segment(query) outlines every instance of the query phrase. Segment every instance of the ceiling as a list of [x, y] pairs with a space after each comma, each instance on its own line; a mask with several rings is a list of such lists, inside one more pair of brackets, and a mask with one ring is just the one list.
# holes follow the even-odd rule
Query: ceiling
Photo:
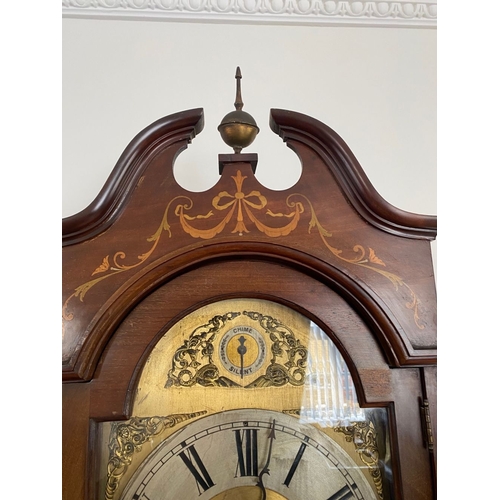
[[221, 23], [313, 25], [334, 26], [338, 25], [349, 26], [421, 28], [435, 29], [437, 25], [437, 0], [422, 0], [418, 1], [404, 0], [396, 1], [386, 0], [62, 0], [62, 14], [64, 18], [111, 19], [205, 22]]

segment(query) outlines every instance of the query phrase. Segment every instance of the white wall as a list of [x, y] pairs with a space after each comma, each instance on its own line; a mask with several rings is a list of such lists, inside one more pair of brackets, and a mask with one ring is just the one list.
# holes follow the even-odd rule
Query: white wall
[[220, 139], [217, 127], [224, 115], [234, 109], [235, 85], [234, 75], [236, 66], [241, 66], [244, 109], [256, 119], [261, 131], [254, 143], [245, 152], [258, 152], [257, 177], [265, 186], [276, 189], [288, 188], [297, 180], [300, 170], [298, 159], [268, 127], [269, 108], [281, 108], [301, 112], [319, 119], [340, 134], [350, 147], [379, 193], [390, 203], [403, 210], [436, 215], [436, 29], [246, 25], [76, 19], [63, 19], [63, 217], [79, 212], [94, 199], [124, 148], [137, 133], [158, 118], [182, 110], [203, 107], [205, 111], [205, 129], [179, 158], [174, 173], [182, 187], [197, 191], [207, 189], [216, 182], [218, 175], [217, 154], [232, 152]]

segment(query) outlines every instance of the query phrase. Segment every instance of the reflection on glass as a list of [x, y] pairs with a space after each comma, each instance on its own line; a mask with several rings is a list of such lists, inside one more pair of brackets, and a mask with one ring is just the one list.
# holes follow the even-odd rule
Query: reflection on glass
[[300, 414], [301, 422], [316, 423], [324, 427], [347, 426], [354, 422], [365, 421], [365, 412], [359, 406], [353, 382], [347, 366], [340, 352], [326, 334], [315, 324], [311, 322], [310, 327], [310, 336], [307, 377], [305, 384]]

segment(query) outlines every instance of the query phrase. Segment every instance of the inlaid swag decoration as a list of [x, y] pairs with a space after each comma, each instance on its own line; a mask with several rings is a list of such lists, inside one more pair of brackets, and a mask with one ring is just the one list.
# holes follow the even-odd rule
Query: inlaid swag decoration
[[[289, 194], [285, 201], [287, 212], [273, 213], [267, 206], [267, 198], [256, 190], [244, 192], [244, 177], [238, 169], [236, 176], [231, 176], [235, 183], [235, 192], [222, 191], [212, 199], [212, 209], [205, 213], [192, 215], [194, 204], [191, 198], [185, 195], [178, 196], [169, 201], [166, 207], [160, 224], [155, 233], [145, 240], [150, 245], [146, 252], [137, 257], [137, 261], [129, 264], [124, 263], [127, 256], [124, 251], [116, 252], [112, 257], [106, 255], [99, 266], [92, 272], [91, 276], [101, 275], [80, 285], [65, 301], [62, 312], [63, 320], [71, 321], [74, 316], [69, 303], [76, 298], [83, 302], [85, 296], [95, 285], [112, 276], [141, 266], [149, 259], [157, 247], [164, 232], [168, 233], [169, 238], [173, 237], [169, 217], [176, 216], [184, 232], [195, 238], [211, 239], [228, 228], [231, 233], [241, 235], [251, 232], [247, 225], [247, 220], [253, 223], [256, 229], [270, 238], [287, 236], [296, 229], [307, 207], [310, 213], [309, 233], [317, 232], [322, 242], [334, 257], [347, 264], [362, 267], [378, 274], [389, 280], [394, 286], [396, 291], [403, 287], [409, 292], [411, 299], [406, 302], [406, 307], [413, 311], [413, 319], [419, 329], [424, 329], [425, 325], [420, 322], [419, 313], [420, 300], [409, 285], [399, 276], [385, 269], [386, 265], [377, 255], [374, 249], [357, 243], [352, 249], [353, 257], [346, 257], [343, 250], [335, 247], [331, 239], [333, 234], [321, 225], [311, 202], [306, 196], [300, 193]], [[270, 226], [261, 221], [262, 214], [279, 220], [283, 220], [285, 224], [278, 226]], [[223, 219], [217, 224], [211, 227], [208, 223], [215, 214], [214, 210], [224, 213]], [[194, 226], [193, 221], [203, 221], [205, 226], [201, 228]]]

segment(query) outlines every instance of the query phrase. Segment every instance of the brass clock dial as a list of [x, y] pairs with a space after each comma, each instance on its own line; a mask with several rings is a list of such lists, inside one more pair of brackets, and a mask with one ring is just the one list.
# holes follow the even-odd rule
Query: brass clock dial
[[[175, 500], [184, 499], [217, 500], [225, 498], [251, 500], [271, 499], [302, 500], [309, 497], [318, 500], [372, 500], [376, 498], [367, 481], [354, 462], [340, 446], [312, 425], [303, 423], [291, 416], [271, 411], [251, 409], [247, 410], [234, 410], [208, 416], [188, 425], [163, 442], [138, 469], [123, 495], [123, 500]], [[264, 487], [258, 486], [260, 476]], [[262, 474], [267, 461], [267, 471]]]
[[178, 500], [182, 499], [221, 500], [228, 499], [289, 500], [310, 498], [316, 500], [384, 500], [379, 459], [385, 460], [386, 468], [388, 454], [379, 455], [379, 437], [386, 431], [365, 420], [365, 414], [357, 403], [354, 386], [345, 362], [330, 338], [306, 317], [283, 305], [257, 299], [230, 299], [208, 305], [188, 315], [169, 329], [155, 345], [142, 369], [134, 398], [133, 417], [130, 421], [102, 424], [103, 440], [109, 450], [107, 461], [102, 460], [103, 500]]

